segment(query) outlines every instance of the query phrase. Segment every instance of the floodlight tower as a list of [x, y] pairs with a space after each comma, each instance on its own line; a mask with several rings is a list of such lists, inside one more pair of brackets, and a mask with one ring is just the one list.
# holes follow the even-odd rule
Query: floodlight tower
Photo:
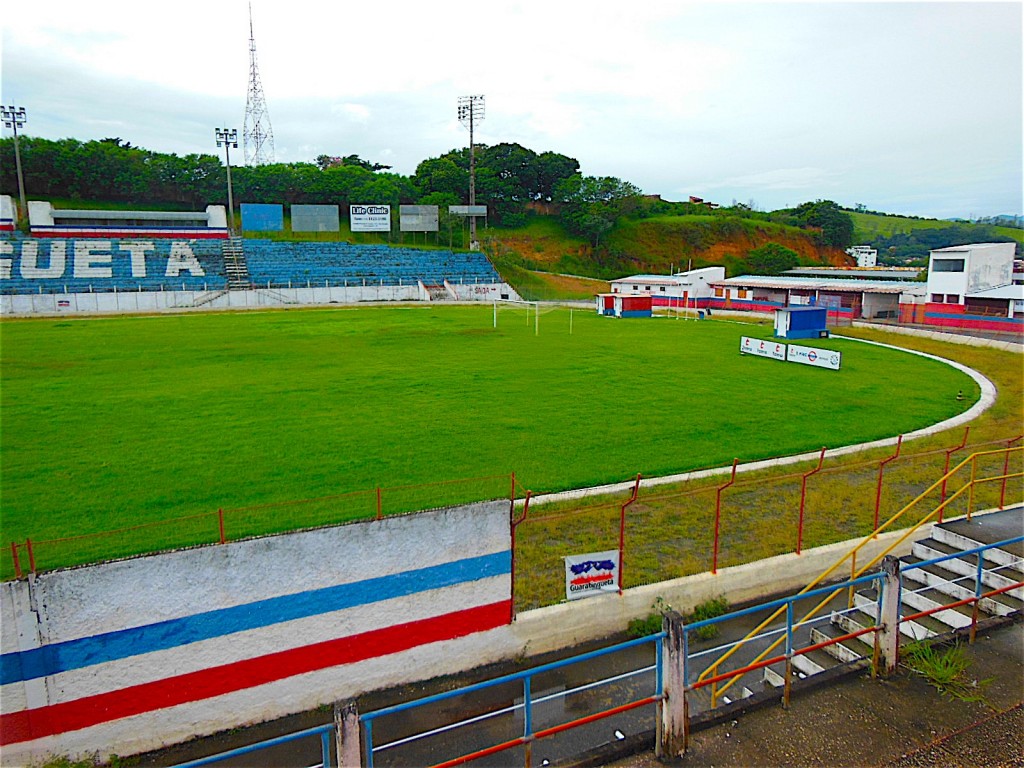
[[17, 107], [13, 106], [0, 106], [4, 127], [12, 128], [13, 133], [17, 175], [21, 208], [21, 216], [27, 216], [26, 200], [18, 136], [18, 128], [24, 125], [26, 121], [26, 111], [24, 107]]
[[[485, 112], [485, 103], [483, 94], [459, 97], [458, 102], [458, 118], [461, 123], [468, 128], [470, 136], [470, 170], [469, 193], [469, 206], [475, 206], [475, 161], [474, 128], [475, 122], [483, 120]], [[479, 250], [476, 234], [476, 215], [469, 215], [470, 225], [470, 250]]]
[[237, 129], [230, 129], [226, 128], [215, 128], [215, 135], [217, 143], [217, 147], [224, 146], [226, 157], [227, 179], [228, 209], [231, 235], [234, 236], [235, 228], [235, 222], [233, 204], [230, 156], [230, 147], [238, 149], [237, 136]]
[[256, 51], [253, 33], [251, 2], [249, 8], [250, 31], [249, 50], [250, 67], [246, 111], [243, 127], [243, 139], [245, 163], [250, 166], [274, 163], [274, 143], [272, 129], [258, 70]]

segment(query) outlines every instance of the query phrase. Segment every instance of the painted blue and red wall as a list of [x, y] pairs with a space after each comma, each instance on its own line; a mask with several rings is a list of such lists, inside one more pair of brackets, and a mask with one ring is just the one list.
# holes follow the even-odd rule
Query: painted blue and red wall
[[507, 502], [496, 502], [147, 557], [37, 576], [32, 580], [1, 585], [0, 740], [5, 764], [51, 754], [134, 753], [208, 732], [276, 717], [369, 690], [440, 674], [452, 665], [450, 644], [508, 624], [511, 616], [511, 557]]
[[999, 331], [1010, 333], [1024, 333], [1024, 318], [1002, 317], [996, 317], [989, 315], [978, 315], [968, 313], [964, 305], [939, 303], [927, 303], [925, 307], [924, 320], [925, 324], [943, 327], [978, 330]]

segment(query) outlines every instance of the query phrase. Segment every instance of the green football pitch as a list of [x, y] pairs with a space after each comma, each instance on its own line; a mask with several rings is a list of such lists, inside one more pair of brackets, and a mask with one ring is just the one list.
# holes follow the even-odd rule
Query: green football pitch
[[[843, 352], [842, 369], [834, 371], [740, 355], [741, 335], [771, 337], [770, 327], [714, 320], [614, 320], [580, 309], [542, 312], [537, 324], [521, 310], [498, 313], [495, 329], [491, 305], [465, 307], [384, 307], [17, 321], [0, 323], [0, 478], [3, 541], [48, 540], [232, 508], [373, 489], [515, 473], [522, 488], [550, 491], [665, 474], [893, 436], [945, 419], [967, 408], [979, 395], [971, 378], [941, 363], [902, 352], [831, 337], [809, 344]], [[273, 508], [272, 528], [288, 527], [281, 508]]]

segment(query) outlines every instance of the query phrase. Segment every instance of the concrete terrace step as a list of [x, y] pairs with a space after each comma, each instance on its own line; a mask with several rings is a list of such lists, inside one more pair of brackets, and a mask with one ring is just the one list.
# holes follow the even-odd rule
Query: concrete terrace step
[[[947, 628], [942, 628], [937, 631], [926, 626], [920, 621], [914, 620], [912, 621], [901, 621], [899, 628], [900, 634], [915, 640], [927, 639], [943, 632]], [[854, 596], [854, 602], [856, 606], [873, 620], [877, 622], [878, 616], [878, 607], [875, 598], [857, 592]]]
[[[904, 576], [901, 594], [903, 608], [910, 608], [910, 613], [930, 610], [956, 602], [954, 598], [942, 591], [918, 579], [915, 571], [915, 578]], [[956, 629], [966, 627], [971, 624], [971, 618], [970, 609], [966, 605], [936, 612], [929, 617], [941, 622], [951, 628]]]
[[[871, 649], [858, 639], [854, 638], [846, 640], [826, 646], [823, 650], [837, 662], [841, 664], [861, 659], [870, 654]], [[811, 640], [814, 645], [834, 639], [839, 634], [833, 635], [819, 629], [811, 629]], [[869, 653], [865, 653], [860, 648], [867, 648]]]
[[[934, 526], [932, 533], [932, 539], [959, 550], [964, 551], [984, 546], [983, 542], [952, 529], [942, 526]], [[1020, 567], [1018, 555], [1000, 548], [994, 548], [986, 551], [986, 560], [999, 565], [1011, 567]]]
[[793, 671], [797, 678], [802, 679], [815, 675], [837, 665], [837, 661], [823, 651], [819, 650], [793, 656], [791, 660]]
[[[982, 577], [982, 584], [992, 589], [1001, 589], [1024, 580], [1024, 574], [1020, 569], [1022, 564], [1015, 560], [1011, 563], [999, 566], [998, 571], [993, 570], [995, 561], [986, 555]], [[913, 545], [911, 558], [907, 558], [908, 562], [918, 562], [931, 560], [961, 551], [945, 543], [930, 538], [917, 542]], [[975, 578], [977, 571], [977, 555], [966, 555], [959, 558], [944, 561], [936, 566], [960, 575]], [[1018, 588], [1005, 593], [1024, 601], [1024, 588]]]
[[[912, 569], [907, 572], [913, 580], [933, 588], [956, 601], [973, 598], [975, 594], [975, 575], [961, 575], [941, 567], [947, 563], [960, 561], [944, 561], [942, 565], [935, 565]], [[1009, 593], [988, 598], [984, 598], [979, 601], [979, 609], [989, 615], [1006, 616], [1021, 608], [1023, 602]], [[908, 566], [920, 561], [914, 556], [904, 559]]]

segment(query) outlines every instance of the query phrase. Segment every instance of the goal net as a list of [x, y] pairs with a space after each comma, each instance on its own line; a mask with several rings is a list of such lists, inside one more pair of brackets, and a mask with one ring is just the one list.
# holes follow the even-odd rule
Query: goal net
[[498, 328], [500, 323], [518, 323], [523, 324], [528, 328], [532, 326], [535, 334], [539, 336], [539, 316], [554, 311], [559, 308], [554, 305], [547, 305], [536, 301], [514, 300], [493, 301], [493, 327]]

